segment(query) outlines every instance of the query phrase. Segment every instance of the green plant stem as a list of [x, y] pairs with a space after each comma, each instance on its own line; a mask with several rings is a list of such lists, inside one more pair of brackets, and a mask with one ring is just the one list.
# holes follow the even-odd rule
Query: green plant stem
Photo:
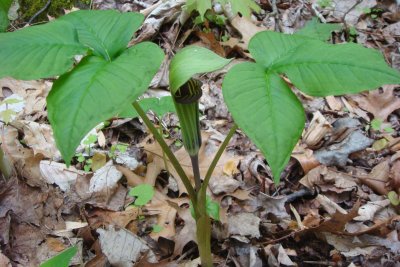
[[202, 214], [196, 221], [196, 234], [198, 245], [199, 253], [201, 261], [201, 267], [213, 267], [211, 248], [211, 222], [210, 218], [207, 214], [206, 210], [205, 203], [198, 204], [203, 208], [198, 208], [202, 210]]
[[238, 127], [235, 123], [232, 128], [230, 130], [228, 134], [225, 139], [221, 145], [210, 166], [208, 169], [202, 185], [201, 192], [199, 197], [199, 201], [204, 201], [205, 203], [206, 196], [206, 192], [209, 181], [214, 170], [219, 160], [233, 135], [238, 128]]
[[195, 189], [196, 193], [200, 192], [202, 183], [201, 184], [201, 179], [199, 167], [199, 163], [198, 154], [197, 154], [193, 156], [190, 156], [191, 160], [193, 173], [194, 175], [195, 185]]
[[197, 200], [195, 191], [188, 177], [181, 166], [179, 162], [164, 140], [155, 127], [148, 118], [145, 112], [140, 106], [136, 100], [132, 105], [135, 109], [157, 141], [167, 156], [177, 172], [183, 183], [186, 189], [193, 204], [194, 208], [197, 206]]

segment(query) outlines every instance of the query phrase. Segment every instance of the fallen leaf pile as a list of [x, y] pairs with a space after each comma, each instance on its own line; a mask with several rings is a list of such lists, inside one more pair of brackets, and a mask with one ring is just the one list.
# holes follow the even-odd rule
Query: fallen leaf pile
[[[261, 153], [241, 131], [237, 130], [212, 175], [207, 194], [220, 205], [220, 221], [212, 220], [212, 245], [213, 259], [216, 266], [398, 266], [400, 262], [400, 208], [400, 91], [398, 85], [389, 85], [375, 90], [354, 95], [320, 98], [308, 97], [292, 87], [301, 99], [307, 115], [306, 127], [278, 184], [274, 184], [268, 165]], [[73, 245], [79, 250], [70, 263], [74, 266], [198, 266], [200, 262], [196, 242], [195, 222], [191, 215], [189, 199], [185, 188], [173, 166], [139, 119], [114, 118], [92, 130], [82, 142], [69, 167], [64, 163], [56, 146], [47, 117], [46, 98], [52, 86], [52, 80], [26, 81], [5, 78], [0, 80], [0, 135], [1, 145], [0, 164], [5, 166], [0, 183], [0, 266], [36, 266]], [[224, 20], [221, 26], [216, 21], [196, 22], [196, 14], [181, 13], [184, 0], [158, 1], [138, 1], [94, 0], [93, 9], [117, 9], [124, 12], [137, 11], [145, 15], [144, 24], [130, 46], [147, 39], [157, 42], [169, 56], [151, 83], [151, 88], [146, 94], [159, 97], [168, 95], [168, 67], [171, 56], [185, 45], [194, 44], [206, 47], [227, 58], [236, 58], [228, 66], [212, 74], [202, 75], [203, 95], [200, 100], [202, 135], [202, 144], [199, 155], [200, 173], [203, 179], [215, 155], [233, 123], [223, 99], [221, 89], [222, 77], [232, 65], [251, 59], [247, 46], [251, 38], [260, 31], [268, 30], [295, 33], [315, 16], [323, 23], [339, 23], [321, 34], [333, 43], [354, 42], [380, 50], [389, 64], [400, 70], [400, 54], [398, 48], [400, 32], [400, 8], [396, 1], [338, 1], [322, 0], [300, 1], [255, 1], [262, 12], [249, 14], [242, 16], [220, 4], [230, 1], [214, 2], [212, 14]], [[160, 129], [189, 178], [193, 179], [190, 158], [183, 148], [177, 118], [173, 113], [159, 114], [149, 111], [148, 116]], [[141, 185], [154, 189], [150, 201], [131, 189]], [[232, 0], [233, 8], [244, 7], [240, 1]], [[11, 25], [17, 29], [21, 26], [16, 17]]]

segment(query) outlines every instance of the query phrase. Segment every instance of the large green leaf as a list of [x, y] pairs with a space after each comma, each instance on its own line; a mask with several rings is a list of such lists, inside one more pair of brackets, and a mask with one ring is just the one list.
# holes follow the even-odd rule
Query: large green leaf
[[143, 15], [139, 13], [123, 13], [113, 10], [81, 10], [79, 11], [72, 12], [60, 18], [61, 20], [71, 22], [77, 30], [79, 41], [93, 50], [95, 55], [99, 55], [103, 57], [107, 60], [110, 60], [117, 56], [123, 49], [125, 49], [129, 41], [140, 26], [144, 19]]
[[347, 93], [355, 93], [378, 87], [385, 84], [395, 84], [400, 83], [400, 76], [399, 72], [389, 67], [384, 60], [381, 54], [377, 51], [372, 49], [368, 49], [356, 44], [347, 44], [333, 45], [301, 36], [295, 35], [285, 35], [273, 32], [261, 32], [253, 37], [249, 45], [249, 50], [257, 62], [262, 64], [272, 71], [287, 75], [292, 82], [301, 90], [310, 95], [316, 96], [339, 95]]
[[12, 2], [12, 0], [1, 0], [0, 3], [0, 32], [4, 32], [7, 28], [9, 23], [8, 16], [8, 12]]
[[40, 265], [40, 267], [68, 267], [71, 260], [74, 257], [78, 250], [76, 246], [73, 246], [63, 251], [57, 255], [51, 258]]
[[318, 19], [315, 16], [313, 19], [308, 22], [307, 23], [304, 27], [295, 33], [295, 34], [305, 36], [323, 41], [328, 41], [331, 37], [332, 32], [340, 29], [341, 28], [341, 24], [335, 23], [320, 23]]
[[[155, 97], [149, 98], [145, 98], [138, 101], [142, 109], [146, 112], [150, 110], [151, 110], [158, 115], [157, 116], [161, 117], [165, 114], [169, 112], [175, 112], [175, 107], [171, 96], [167, 96], [159, 98]], [[118, 114], [118, 117], [123, 118], [132, 118], [139, 117], [139, 115], [130, 103], [126, 108], [122, 110], [122, 112]]]
[[277, 73], [272, 72], [267, 74], [265, 70], [261, 65], [254, 63], [243, 63], [235, 66], [228, 72], [223, 82], [223, 92], [225, 101], [235, 121], [263, 153], [266, 157], [273, 173], [276, 182], [281, 172], [284, 168], [288, 161], [292, 150], [296, 144], [304, 127], [305, 118], [303, 108], [301, 104], [285, 82], [281, 79]]
[[27, 80], [51, 77], [63, 74], [71, 68], [74, 62], [74, 55], [86, 54], [87, 48], [78, 42], [76, 32], [72, 25], [68, 23], [60, 21], [56, 21], [42, 25], [29, 27], [9, 33], [0, 33], [0, 77], [11, 76], [15, 78]]
[[264, 154], [271, 168], [275, 181], [279, 181], [279, 175], [288, 161], [292, 150], [299, 138], [304, 124], [304, 113], [300, 103], [280, 76], [285, 75], [293, 82], [296, 87], [310, 95], [318, 96], [337, 95], [348, 93], [354, 93], [369, 89], [374, 89], [380, 85], [400, 83], [400, 73], [388, 67], [379, 52], [354, 44], [331, 45], [319, 40], [299, 35], [288, 35], [272, 32], [262, 32], [255, 35], [250, 42], [249, 49], [256, 63], [242, 63], [232, 68], [225, 77], [223, 84], [223, 90], [224, 98], [236, 122]]
[[64, 160], [69, 163], [82, 138], [99, 123], [112, 117], [121, 112], [124, 107], [131, 103], [146, 90], [152, 78], [157, 71], [164, 57], [162, 50], [156, 44], [145, 42], [132, 47], [127, 50], [114, 60], [110, 62], [100, 57], [92, 56], [83, 59], [74, 70], [60, 77], [55, 83], [47, 99], [48, 107], [48, 116], [53, 128], [56, 141]]
[[230, 62], [230, 59], [226, 59], [219, 56], [213, 52], [205, 48], [200, 47], [196, 46], [189, 46], [184, 48], [177, 53], [172, 60], [170, 64], [170, 72], [169, 76], [171, 93], [173, 94], [194, 75], [202, 73], [211, 72], [221, 68]]

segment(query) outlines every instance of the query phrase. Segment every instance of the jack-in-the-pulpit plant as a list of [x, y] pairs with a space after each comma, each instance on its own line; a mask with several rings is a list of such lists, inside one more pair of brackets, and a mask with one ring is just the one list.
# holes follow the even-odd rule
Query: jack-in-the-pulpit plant
[[[251, 40], [248, 50], [255, 61], [236, 64], [229, 70], [224, 79], [222, 88], [225, 101], [234, 119], [235, 123], [222, 144], [204, 177], [200, 177], [198, 162], [198, 153], [201, 143], [198, 103], [201, 93], [201, 84], [194, 75], [218, 70], [229, 63], [230, 59], [225, 59], [204, 48], [192, 46], [181, 49], [172, 60], [170, 67], [170, 89], [177, 114], [181, 122], [183, 144], [192, 160], [194, 181], [189, 178], [159, 132], [151, 122], [137, 99], [146, 90], [164, 58], [162, 50], [155, 44], [146, 41], [126, 49], [128, 42], [143, 21], [143, 16], [135, 13], [121, 13], [114, 11], [76, 11], [44, 25], [30, 27], [10, 33], [0, 33], [0, 78], [8, 76], [26, 80], [60, 76], [55, 81], [47, 99], [48, 116], [53, 129], [57, 145], [66, 163], [69, 164], [82, 138], [98, 124], [119, 114], [141, 117], [178, 173], [189, 195], [192, 213], [197, 225], [197, 240], [202, 267], [212, 266], [211, 241], [211, 217], [218, 220], [218, 206], [205, 194], [215, 166], [238, 126], [242, 129], [264, 154], [277, 183], [303, 130], [305, 121], [304, 111], [301, 103], [291, 89], [287, 79], [306, 94], [314, 96], [338, 95], [372, 89], [385, 84], [400, 84], [400, 74], [386, 64], [379, 52], [354, 44], [331, 45], [324, 42], [328, 37], [324, 34], [314, 34], [309, 30], [290, 35], [267, 31], [256, 34]], [[84, 56], [78, 63], [75, 59], [77, 55]], [[145, 110], [149, 109], [148, 103], [161, 103], [148, 101]]]

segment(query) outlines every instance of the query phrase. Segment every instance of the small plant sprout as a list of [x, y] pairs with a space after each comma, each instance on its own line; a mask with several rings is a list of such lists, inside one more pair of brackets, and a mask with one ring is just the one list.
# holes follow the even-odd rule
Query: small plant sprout
[[134, 197], [136, 198], [133, 204], [136, 206], [141, 207], [145, 205], [149, 202], [150, 202], [154, 195], [154, 188], [150, 185], [146, 184], [143, 184], [136, 186], [131, 189], [130, 188], [129, 195]]

